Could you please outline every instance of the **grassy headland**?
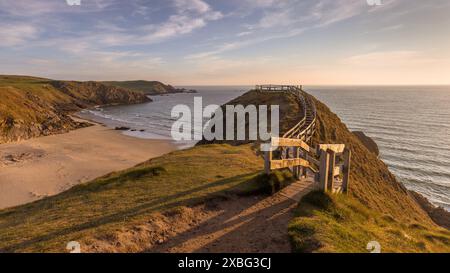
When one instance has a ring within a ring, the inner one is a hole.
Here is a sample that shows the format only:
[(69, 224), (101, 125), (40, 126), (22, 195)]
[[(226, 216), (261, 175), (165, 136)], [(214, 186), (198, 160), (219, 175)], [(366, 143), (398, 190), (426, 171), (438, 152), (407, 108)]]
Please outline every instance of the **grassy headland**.
[(148, 97), (140, 92), (131, 91), (123, 88), (107, 86), (96, 82), (91, 82), (57, 81), (41, 78), (22, 76), (0, 76), (0, 143), (8, 142), (45, 135), (66, 132), (70, 130), (86, 126), (85, 124), (74, 121), (68, 115), (81, 109), (97, 105), (118, 104), (129, 104), (146, 102), (151, 101)]

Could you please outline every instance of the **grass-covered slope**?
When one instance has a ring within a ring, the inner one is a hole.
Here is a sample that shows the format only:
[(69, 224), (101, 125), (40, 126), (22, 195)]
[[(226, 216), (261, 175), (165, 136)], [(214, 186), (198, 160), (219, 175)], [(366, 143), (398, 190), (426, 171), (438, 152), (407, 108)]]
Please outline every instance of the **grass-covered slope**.
[(67, 115), (71, 113), (87, 107), (103, 104), (129, 104), (150, 101), (144, 94), (115, 87), (106, 86), (102, 84), (94, 82), (72, 82), (56, 81), (40, 78), (21, 76), (0, 76), (0, 143), (63, 132), (86, 125), (74, 121)]
[(341, 195), (332, 195), (319, 192), (313, 192), (303, 198), (299, 204), (296, 213), (297, 217), (292, 220), (289, 226), (289, 230), (293, 251), (298, 252), (319, 252), (334, 253), (338, 252), (353, 253), (370, 252), (366, 249), (368, 243), (374, 241), (380, 243), (382, 253), (390, 252), (399, 253), (450, 252), (450, 231), (427, 222), (401, 219), (369, 208), (353, 197)]
[(314, 143), (345, 143), (352, 151), (352, 159), (350, 192), (348, 196), (337, 196), (314, 193), (306, 197), (299, 206), (298, 215), (291, 223), (289, 229), (294, 251), (343, 252), (366, 252), (366, 246), (369, 241), (378, 241), (384, 251), (393, 252), (450, 252), (450, 232), (436, 225), (402, 184), (398, 182), (388, 168), (374, 153), (370, 152), (356, 136), (350, 132), (340, 120), (327, 106), (316, 100), (318, 115), (318, 128)]
[(149, 221), (153, 213), (165, 211), (184, 205), (194, 204), (220, 196), (227, 192), (242, 194), (258, 190), (261, 185), (257, 180), (263, 166), (263, 162), (248, 145), (236, 147), (225, 145), (205, 145), (187, 150), (179, 151), (151, 160), (126, 171), (114, 173), (85, 184), (77, 186), (64, 193), (29, 204), (0, 211), (0, 252), (19, 252), (64, 251), (68, 241), (80, 241), (85, 247), (97, 240), (108, 240), (108, 236), (113, 237), (120, 230), (134, 227)]

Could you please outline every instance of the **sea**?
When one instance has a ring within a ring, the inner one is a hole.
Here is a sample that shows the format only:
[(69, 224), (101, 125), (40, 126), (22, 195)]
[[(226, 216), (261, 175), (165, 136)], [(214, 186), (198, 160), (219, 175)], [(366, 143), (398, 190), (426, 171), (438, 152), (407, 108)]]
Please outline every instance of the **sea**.
[[(362, 131), (376, 141), (380, 149), (380, 157), (394, 174), (407, 188), (421, 193), (433, 203), (450, 211), (450, 86), (304, 86), (303, 89), (316, 97), (330, 107), (352, 131)], [(251, 86), (181, 86), (190, 89), (196, 89), (199, 93), (191, 94), (173, 94), (151, 97), (154, 102), (136, 105), (101, 107), (82, 111), (79, 116), (103, 123), (112, 128), (124, 126), (132, 129), (122, 133), (135, 137), (153, 139), (171, 139), (170, 129), (177, 118), (171, 117), (171, 111), (174, 106), (182, 104), (192, 109), (195, 97), (202, 97), (203, 105), (217, 104), (221, 105), (241, 95), (252, 88)], [(195, 142), (178, 143), (180, 148), (191, 147)]]

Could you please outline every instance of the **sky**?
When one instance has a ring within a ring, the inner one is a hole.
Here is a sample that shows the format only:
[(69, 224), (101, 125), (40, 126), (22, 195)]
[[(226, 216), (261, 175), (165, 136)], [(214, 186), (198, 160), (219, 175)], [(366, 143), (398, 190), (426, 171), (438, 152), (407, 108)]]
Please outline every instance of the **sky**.
[(0, 74), (32, 75), (56, 79), (77, 80), (157, 80), (176, 85), (242, 85), (267, 84), (342, 85), (413, 85), (450, 84), (450, 0), (216, 0), (80, 0), (80, 5), (68, 5), (78, 0), (0, 0)]

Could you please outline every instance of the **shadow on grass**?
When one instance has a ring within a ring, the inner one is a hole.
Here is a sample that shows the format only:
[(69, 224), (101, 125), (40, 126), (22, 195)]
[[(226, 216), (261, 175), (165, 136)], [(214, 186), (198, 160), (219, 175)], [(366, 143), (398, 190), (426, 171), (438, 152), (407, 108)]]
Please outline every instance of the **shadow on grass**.
[[(252, 189), (256, 186), (248, 187), (243, 184), (255, 183), (254, 178), (258, 176), (259, 172), (241, 175), (230, 178), (224, 179), (171, 195), (155, 199), (150, 202), (144, 203), (129, 209), (120, 211), (107, 216), (97, 218), (75, 226), (68, 227), (18, 243), (0, 249), (0, 252), (13, 252), (30, 246), (36, 243), (40, 243), (54, 239), (59, 236), (63, 236), (89, 229), (116, 222), (142, 214), (160, 211), (184, 205), (194, 205), (212, 199), (223, 197), (230, 193), (237, 194), (250, 194)], [(243, 182), (231, 188), (207, 194), (206, 196), (202, 196), (180, 200), (179, 199), (208, 189), (228, 184), (237, 180), (243, 180)], [(45, 202), (45, 206), (51, 206), (51, 197), (50, 200), (40, 201), (31, 203), (35, 205), (40, 202)], [(27, 205), (23, 207), (28, 207), (31, 205)]]
[(247, 198), (222, 202), (218, 206), (219, 209), (224, 211), (197, 226), (169, 239), (164, 245), (156, 245), (144, 251), (155, 253), (176, 251), (206, 253), (204, 252), (221, 253), (285, 253), (290, 252), (291, 248), (287, 231), (287, 226), (293, 215), (292, 213), (296, 206), (296, 201), (287, 198), (275, 199), (270, 196), (262, 197), (257, 198)]

